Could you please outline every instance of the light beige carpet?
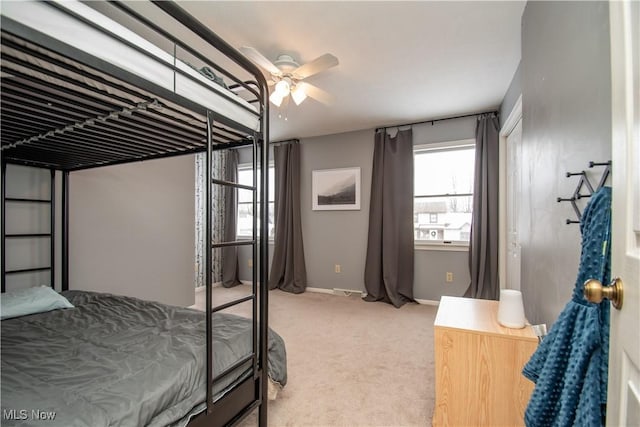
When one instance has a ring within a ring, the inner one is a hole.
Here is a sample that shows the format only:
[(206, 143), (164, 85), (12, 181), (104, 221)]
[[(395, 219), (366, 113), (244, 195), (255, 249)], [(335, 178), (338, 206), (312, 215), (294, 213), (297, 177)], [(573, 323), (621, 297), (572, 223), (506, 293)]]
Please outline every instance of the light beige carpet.
[[(434, 402), (433, 323), (437, 307), (409, 303), (400, 309), (384, 303), (366, 303), (357, 296), (348, 297), (307, 292), (296, 296), (275, 289), (270, 292), (270, 326), (283, 337), (287, 347), (288, 367), (288, 382), (275, 401), (270, 401), (268, 406), (269, 426), (430, 426)], [(248, 294), (249, 286), (243, 285), (232, 289), (214, 288), (215, 305)], [(256, 425), (257, 411), (241, 423), (243, 427)], [(204, 307), (204, 296), (199, 294), (196, 305)], [(244, 304), (238, 313), (248, 310), (251, 306)]]

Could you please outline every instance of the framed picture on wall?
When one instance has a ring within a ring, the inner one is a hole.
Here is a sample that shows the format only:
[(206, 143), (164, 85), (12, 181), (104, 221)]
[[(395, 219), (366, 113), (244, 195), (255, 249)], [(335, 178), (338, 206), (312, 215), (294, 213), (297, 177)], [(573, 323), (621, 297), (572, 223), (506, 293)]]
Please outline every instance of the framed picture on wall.
[(312, 210), (360, 210), (361, 167), (346, 168), (317, 170), (312, 171)]

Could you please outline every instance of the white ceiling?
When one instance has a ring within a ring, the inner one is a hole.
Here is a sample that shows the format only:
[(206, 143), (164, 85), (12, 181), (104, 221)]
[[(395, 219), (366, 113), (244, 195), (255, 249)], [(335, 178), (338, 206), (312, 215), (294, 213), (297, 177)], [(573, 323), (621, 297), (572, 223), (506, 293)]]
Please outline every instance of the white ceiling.
[[(180, 5), (234, 47), (252, 46), (273, 62), (281, 54), (289, 54), (302, 65), (325, 53), (331, 53), (339, 59), (339, 65), (305, 80), (331, 95), (331, 103), (327, 105), (309, 98), (298, 107), (292, 102), (284, 109), (271, 106), (270, 137), (272, 141), (330, 134), (494, 110), (499, 107), (520, 60), (520, 41), (521, 17), (526, 1), (515, 1), (289, 1), (180, 1)], [(162, 19), (157, 8), (134, 1), (128, 3), (161, 25)], [(87, 2), (93, 7), (105, 9), (105, 3)]]
[[(314, 2), (218, 2), (211, 2), (180, 2), (181, 5), (234, 47), (251, 46), (273, 61), (282, 53), (290, 54), (301, 64), (328, 52), (338, 57), (340, 65), (310, 78), (307, 81), (331, 94), (333, 99), (329, 106), (308, 98), (300, 106), (290, 103), (285, 112), (272, 107), (271, 118), (271, 139), (301, 138), (492, 110), (500, 105), (520, 60), (520, 41), (521, 17), (526, 1), (405, 2), (395, 1)], [(286, 121), (278, 117), (278, 112), (287, 115)]]

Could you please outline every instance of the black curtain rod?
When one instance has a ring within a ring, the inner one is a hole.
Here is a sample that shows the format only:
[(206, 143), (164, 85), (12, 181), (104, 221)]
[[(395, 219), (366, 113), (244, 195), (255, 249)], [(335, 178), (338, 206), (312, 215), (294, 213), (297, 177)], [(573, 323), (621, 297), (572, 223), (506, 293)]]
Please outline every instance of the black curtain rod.
[(299, 139), (295, 138), (291, 138), (293, 139), (288, 139), (274, 142), (270, 142), (269, 146), (283, 145), (285, 144), (298, 142), (299, 144)]
[(452, 117), (426, 120), (402, 124), (384, 126), (376, 128), (375, 131), (377, 132), (381, 130), (385, 130), (391, 128), (401, 127), (406, 126), (411, 126), (420, 124), (431, 123), (432, 125), (436, 122), (462, 118), (478, 116), (486, 114), (498, 114), (498, 111), (486, 111), (488, 112), (483, 112), (471, 114), (461, 115)]

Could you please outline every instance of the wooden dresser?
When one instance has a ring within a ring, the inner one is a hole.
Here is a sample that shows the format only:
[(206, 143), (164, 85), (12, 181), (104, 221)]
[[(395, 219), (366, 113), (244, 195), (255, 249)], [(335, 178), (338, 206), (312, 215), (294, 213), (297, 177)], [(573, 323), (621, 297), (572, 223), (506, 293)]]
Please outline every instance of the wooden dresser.
[(524, 412), (534, 385), (520, 373), (537, 346), (538, 340), (529, 326), (522, 329), (511, 329), (503, 327), (497, 322), (498, 301), (453, 297), (442, 297), (434, 324), (436, 385), (436, 395), (433, 422), (433, 426), (524, 426)]

